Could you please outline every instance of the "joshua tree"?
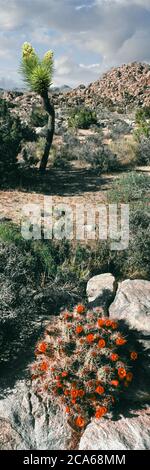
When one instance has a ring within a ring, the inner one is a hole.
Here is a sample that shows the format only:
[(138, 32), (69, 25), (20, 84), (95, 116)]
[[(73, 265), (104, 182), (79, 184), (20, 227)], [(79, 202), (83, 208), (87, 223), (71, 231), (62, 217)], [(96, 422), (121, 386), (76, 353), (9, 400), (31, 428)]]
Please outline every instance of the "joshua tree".
[(24, 43), (22, 50), (22, 58), (20, 70), (25, 82), (29, 86), (31, 90), (37, 93), (42, 97), (43, 103), (45, 109), (48, 114), (48, 125), (46, 141), (44, 152), (41, 160), (40, 167), (40, 171), (45, 171), (53, 139), (55, 127), (55, 112), (54, 107), (49, 98), (48, 93), (49, 88), (52, 83), (53, 69), (53, 51), (48, 51), (45, 55), (41, 61), (30, 43)]

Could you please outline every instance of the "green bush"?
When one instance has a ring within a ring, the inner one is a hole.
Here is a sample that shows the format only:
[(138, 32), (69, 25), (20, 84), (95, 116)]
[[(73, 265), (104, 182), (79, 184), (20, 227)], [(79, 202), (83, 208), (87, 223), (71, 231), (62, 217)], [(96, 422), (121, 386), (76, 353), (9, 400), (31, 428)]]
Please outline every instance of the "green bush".
[(42, 127), (46, 125), (47, 123), (47, 116), (46, 112), (43, 111), (41, 107), (35, 107), (32, 111), (30, 119), (31, 126), (34, 127)]
[(84, 129), (89, 129), (90, 127), (90, 126), (98, 124), (97, 123), (97, 117), (96, 112), (84, 107), (82, 108), (79, 107), (72, 110), (69, 117), (68, 122), (69, 127)]
[(28, 125), (22, 125), (19, 117), (17, 117), (9, 111), (9, 106), (5, 100), (1, 99), (0, 102), (0, 164), (1, 182), (3, 179), (7, 179), (8, 176), (16, 173), (17, 165), (17, 157), (22, 147), (23, 143), (27, 141), (31, 141), (35, 140), (35, 135), (33, 131), (29, 129)]
[(138, 109), (136, 113), (136, 123), (139, 124), (143, 123), (144, 122), (148, 119), (150, 119), (150, 107), (145, 107)]
[(112, 189), (109, 191), (108, 196), (108, 200), (109, 202), (118, 203), (128, 203), (134, 201), (136, 201), (146, 199), (144, 200), (149, 199), (150, 187), (150, 176), (142, 174), (138, 174), (137, 172), (131, 172), (119, 178), (112, 183)]
[(21, 148), (21, 142), (23, 137), (20, 119), (11, 115), (7, 103), (3, 100), (1, 100), (0, 115), (0, 168), (2, 177), (10, 171), (15, 169), (17, 161), (17, 156)]

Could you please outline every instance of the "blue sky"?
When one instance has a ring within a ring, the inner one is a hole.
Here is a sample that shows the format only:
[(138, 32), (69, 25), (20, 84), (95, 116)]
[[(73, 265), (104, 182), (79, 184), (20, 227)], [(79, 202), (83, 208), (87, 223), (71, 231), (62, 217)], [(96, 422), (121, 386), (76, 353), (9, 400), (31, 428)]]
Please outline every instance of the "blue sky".
[(150, 0), (0, 0), (0, 87), (10, 87), (17, 86), (22, 82), (18, 73), (21, 46), (23, 42), (27, 41), (32, 43), (34, 47), (41, 56), (50, 48), (55, 52), (55, 65), (54, 84), (59, 86), (65, 83), (73, 87), (81, 83), (88, 83), (96, 79), (105, 71), (111, 67), (137, 60), (141, 61), (150, 62)]

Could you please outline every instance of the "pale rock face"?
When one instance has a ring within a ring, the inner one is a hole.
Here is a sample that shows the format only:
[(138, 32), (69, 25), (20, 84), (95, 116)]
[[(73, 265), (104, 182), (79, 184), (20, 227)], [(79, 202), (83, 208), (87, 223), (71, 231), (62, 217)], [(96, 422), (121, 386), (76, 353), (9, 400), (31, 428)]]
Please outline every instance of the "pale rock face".
[(135, 378), (133, 387), (132, 388), (127, 395), (130, 400), (136, 402), (148, 403), (150, 399), (150, 386), (149, 388), (150, 378), (149, 358), (150, 346), (149, 338), (150, 336), (150, 283), (149, 281), (137, 279), (138, 280), (126, 280), (119, 283), (118, 289), (114, 300), (109, 309), (109, 315), (111, 319), (121, 320), (128, 327), (131, 334), (137, 338), (138, 343), (140, 346), (140, 351), (139, 355), (140, 359), (140, 368), (138, 373)]
[(14, 389), (9, 391), (8, 395), (0, 400), (0, 450), (28, 450), (32, 449), (45, 450), (61, 450), (68, 447), (68, 441), (71, 437), (71, 431), (68, 425), (67, 426), (66, 414), (55, 408), (52, 403), (42, 403), (32, 390), (30, 382), (24, 380), (16, 382)]
[(19, 450), (17, 449), (23, 450), (25, 449), (22, 445), (21, 439), (19, 435), (13, 428), (8, 420), (0, 418), (0, 450)]
[(115, 279), (113, 275), (109, 273), (105, 273), (105, 274), (98, 275), (93, 277), (88, 281), (87, 286), (87, 291), (88, 301), (91, 307), (95, 307), (100, 306), (107, 310), (107, 309), (114, 297), (115, 291), (116, 290)]
[(97, 420), (93, 420), (91, 424), (87, 427), (81, 438), (79, 446), (79, 450), (149, 450), (150, 444), (150, 409), (147, 408), (146, 410), (141, 410), (134, 412), (134, 414), (127, 418), (122, 416), (119, 420), (115, 421), (103, 418), (98, 422)]
[(130, 328), (136, 328), (136, 330), (141, 331), (150, 332), (150, 282), (143, 280), (126, 280), (120, 283), (114, 301), (111, 305), (109, 309), (110, 318), (114, 319), (125, 320)]

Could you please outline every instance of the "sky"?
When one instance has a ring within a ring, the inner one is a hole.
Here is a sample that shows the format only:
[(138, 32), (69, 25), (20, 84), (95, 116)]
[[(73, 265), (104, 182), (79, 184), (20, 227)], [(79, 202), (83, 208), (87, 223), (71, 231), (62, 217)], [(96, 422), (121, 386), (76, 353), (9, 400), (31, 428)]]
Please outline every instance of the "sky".
[(0, 0), (0, 88), (11, 88), (22, 85), (21, 78), (18, 72), (21, 54), (21, 46), (26, 41), (31, 43), (41, 57), (49, 49), (54, 50), (55, 68), (53, 82), (54, 86), (60, 86), (64, 84), (74, 87), (81, 83), (87, 84), (99, 78), (100, 75), (111, 67), (135, 61), (142, 61), (150, 63), (150, 0)]

